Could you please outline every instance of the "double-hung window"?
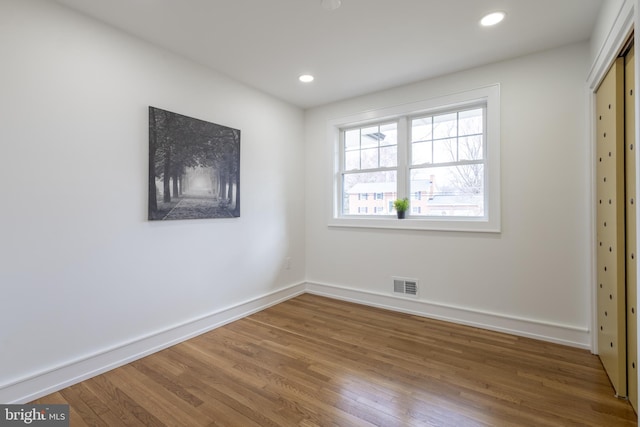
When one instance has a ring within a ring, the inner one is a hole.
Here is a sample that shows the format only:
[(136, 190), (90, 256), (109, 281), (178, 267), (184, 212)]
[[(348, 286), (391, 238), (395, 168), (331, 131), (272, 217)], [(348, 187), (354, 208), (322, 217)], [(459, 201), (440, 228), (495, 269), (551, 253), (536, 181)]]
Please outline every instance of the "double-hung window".
[[(499, 231), (500, 217), (499, 190), (499, 89), (497, 85), (413, 104), (370, 112), (330, 123), (330, 131), (334, 138), (333, 204), (330, 225), (341, 226), (426, 229), (468, 231)], [(407, 197), (411, 205), (404, 221), (396, 219), (392, 201)], [(372, 193), (371, 198), (361, 196)], [(384, 206), (389, 208), (379, 209), (375, 206)]]
[[(349, 215), (363, 212), (361, 208), (368, 206), (369, 200), (360, 196), (363, 193), (373, 193), (382, 198), (395, 198), (396, 192), (398, 158), (397, 147), (397, 122), (391, 122), (342, 130), (342, 172), (341, 176), (342, 186), (342, 215)], [(370, 215), (380, 215), (385, 212), (378, 210), (373, 210)]]
[(407, 167), (409, 174), (409, 192), (414, 195), (411, 206), (420, 208), (421, 215), (436, 217), (446, 216), (470, 218), (485, 218), (485, 202), (484, 191), (486, 155), (485, 128), (486, 105), (483, 103), (460, 109), (410, 118), (410, 161)]

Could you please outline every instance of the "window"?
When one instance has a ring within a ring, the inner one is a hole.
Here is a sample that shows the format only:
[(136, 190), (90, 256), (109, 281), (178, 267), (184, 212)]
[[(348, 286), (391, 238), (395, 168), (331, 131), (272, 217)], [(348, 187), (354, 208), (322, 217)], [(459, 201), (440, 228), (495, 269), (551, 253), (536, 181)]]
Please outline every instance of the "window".
[(415, 202), (419, 202), (421, 192), (429, 193), (429, 200), (424, 203), (414, 203), (425, 209), (416, 211), (428, 216), (446, 216), (484, 218), (485, 214), (484, 210), (485, 150), (485, 104), (456, 111), (417, 117), (411, 119), (410, 139), (409, 190)]
[(383, 198), (383, 194), (389, 191), (388, 197), (395, 198), (396, 191), (397, 145), (397, 123), (392, 122), (343, 130), (341, 132), (343, 142), (342, 147), (341, 165), (342, 173), (342, 208), (341, 215), (350, 215), (366, 213), (360, 208), (366, 205), (367, 193), (375, 194), (374, 199)]
[[(500, 221), (499, 186), (499, 111), (499, 86), (488, 87), (407, 105), (373, 111), (329, 123), (334, 137), (334, 194), (330, 225), (343, 226), (403, 228), (469, 231), (499, 231)], [(394, 214), (393, 199), (409, 197), (411, 207), (406, 220), (397, 221)], [(388, 208), (385, 214), (378, 207), (381, 200)], [(370, 202), (363, 195), (372, 194)]]

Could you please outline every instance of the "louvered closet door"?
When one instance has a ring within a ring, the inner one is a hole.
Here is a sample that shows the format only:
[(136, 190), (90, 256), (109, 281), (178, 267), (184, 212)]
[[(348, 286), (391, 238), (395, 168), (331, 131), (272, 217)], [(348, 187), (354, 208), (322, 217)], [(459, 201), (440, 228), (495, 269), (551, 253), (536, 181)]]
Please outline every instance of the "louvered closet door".
[(634, 50), (632, 46), (625, 57), (625, 80), (624, 91), (625, 113), (625, 153), (626, 233), (626, 299), (627, 303), (626, 314), (627, 342), (627, 393), (631, 404), (637, 414), (637, 393), (638, 383), (637, 360), (637, 315), (636, 311), (637, 291), (637, 278), (636, 197), (636, 152), (637, 148), (635, 142), (635, 73)]
[(626, 397), (626, 335), (625, 274), (625, 235), (624, 118), (624, 59), (618, 58), (596, 92), (596, 137), (597, 215), (597, 283), (598, 353), (617, 394)]

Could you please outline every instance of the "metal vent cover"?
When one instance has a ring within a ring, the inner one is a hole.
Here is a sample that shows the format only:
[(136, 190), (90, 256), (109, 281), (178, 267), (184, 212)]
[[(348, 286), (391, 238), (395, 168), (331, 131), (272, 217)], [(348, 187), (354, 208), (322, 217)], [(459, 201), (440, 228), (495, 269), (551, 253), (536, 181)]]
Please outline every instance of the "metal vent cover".
[(393, 292), (396, 294), (400, 294), (414, 297), (418, 295), (418, 281), (415, 279), (411, 279), (395, 277), (393, 279)]

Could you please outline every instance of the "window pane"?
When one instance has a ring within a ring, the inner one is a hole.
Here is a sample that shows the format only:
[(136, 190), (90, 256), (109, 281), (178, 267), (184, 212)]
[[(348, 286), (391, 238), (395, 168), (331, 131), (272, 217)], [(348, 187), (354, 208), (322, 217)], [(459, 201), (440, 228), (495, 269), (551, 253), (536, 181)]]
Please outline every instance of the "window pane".
[(432, 142), (419, 142), (412, 144), (412, 151), (411, 156), (413, 165), (416, 165), (429, 163), (433, 163), (432, 152)]
[(350, 130), (345, 132), (345, 150), (359, 149), (360, 143), (360, 132), (359, 128), (354, 130)]
[(374, 148), (361, 150), (361, 169), (367, 169), (378, 168), (379, 166), (378, 159), (379, 161), (378, 154), (378, 147)]
[(476, 109), (472, 110), (462, 111), (459, 114), (459, 123), (458, 127), (460, 136), (468, 135), (481, 134), (483, 133), (483, 109)]
[(412, 138), (412, 142), (422, 141), (427, 140), (431, 140), (433, 136), (432, 131), (432, 117), (427, 117), (425, 118), (413, 119), (411, 132)]
[(484, 158), (483, 147), (483, 139), (482, 135), (478, 135), (474, 136), (464, 137), (459, 138), (458, 149), (459, 160), (481, 160)]
[(345, 170), (347, 171), (360, 169), (360, 151), (350, 151), (345, 153)]
[(380, 148), (380, 167), (393, 167), (397, 166), (397, 145), (393, 145)]
[[(388, 215), (392, 213), (389, 207), (393, 208), (393, 202), (396, 198), (397, 190), (396, 184), (397, 178), (396, 171), (383, 172), (344, 174), (343, 178), (343, 215)], [(382, 194), (381, 198), (377, 194)]]
[(457, 139), (451, 138), (452, 139), (437, 140), (433, 142), (434, 148), (433, 163), (438, 163), (453, 162), (457, 161)]
[(361, 131), (362, 138), (361, 139), (361, 148), (366, 148), (377, 147), (380, 136), (379, 127), (377, 126), (372, 127), (362, 128)]
[(397, 123), (392, 123), (380, 126), (379, 133), (380, 131), (380, 146), (393, 145), (397, 145)]
[(433, 117), (434, 123), (433, 125), (434, 129), (434, 139), (453, 137), (457, 136), (457, 113), (450, 113)]
[(344, 171), (373, 169), (397, 167), (397, 122), (393, 122), (384, 124), (349, 130), (344, 132)]
[(484, 216), (484, 164), (479, 164), (413, 169), (410, 174), (410, 193), (420, 192), (420, 200), (413, 200), (412, 207), (421, 207), (421, 215), (434, 216), (449, 216), (480, 217)]

